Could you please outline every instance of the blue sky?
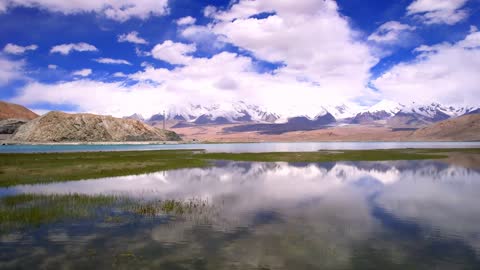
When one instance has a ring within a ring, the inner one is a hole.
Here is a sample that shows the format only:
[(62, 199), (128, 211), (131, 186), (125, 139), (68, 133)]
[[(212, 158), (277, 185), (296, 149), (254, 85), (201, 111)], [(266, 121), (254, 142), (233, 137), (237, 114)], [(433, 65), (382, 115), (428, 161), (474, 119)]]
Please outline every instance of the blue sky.
[(39, 111), (60, 110), (109, 114), (120, 116), (137, 112), (149, 116), (168, 106), (191, 103), (210, 104), (243, 100), (277, 111), (286, 110), (300, 112), (314, 111), (321, 105), (370, 106), (383, 99), (405, 103), (414, 102), (437, 102), (449, 105), (478, 105), (480, 100), (478, 71), (480, 67), (480, 0), (403, 0), (397, 1), (367, 0), (243, 0), (239, 1), (157, 0), (86, 0), (76, 3), (60, 0), (0, 0), (0, 99), (19, 103)]

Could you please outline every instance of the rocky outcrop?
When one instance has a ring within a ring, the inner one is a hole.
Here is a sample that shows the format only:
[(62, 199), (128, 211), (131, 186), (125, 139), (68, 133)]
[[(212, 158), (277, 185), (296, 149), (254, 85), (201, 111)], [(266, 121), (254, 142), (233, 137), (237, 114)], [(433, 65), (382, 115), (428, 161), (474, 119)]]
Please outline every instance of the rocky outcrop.
[(30, 110), (20, 105), (15, 104), (2, 101), (0, 101), (0, 120), (11, 119), (13, 119), (30, 120), (35, 118), (39, 116)]
[(30, 121), (18, 129), (11, 139), (14, 141), (33, 142), (101, 142), (110, 141), (114, 142), (123, 141), (163, 141), (180, 140), (179, 136), (175, 133), (171, 131), (161, 130), (143, 123), (137, 120), (115, 118), (111, 116), (106, 116), (90, 114), (69, 114), (61, 112), (51, 112), (47, 114)]
[(8, 119), (6, 120), (0, 120), (0, 134), (13, 134), (18, 128), (26, 123), (27, 123), (27, 121), (19, 119)]

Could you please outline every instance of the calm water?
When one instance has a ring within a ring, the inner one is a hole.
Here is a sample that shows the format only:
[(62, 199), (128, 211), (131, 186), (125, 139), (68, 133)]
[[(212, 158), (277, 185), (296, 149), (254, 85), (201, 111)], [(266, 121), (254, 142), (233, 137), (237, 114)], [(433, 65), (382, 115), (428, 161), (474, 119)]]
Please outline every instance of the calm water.
[(0, 146), (0, 153), (21, 153), (44, 152), (75, 152), (98, 151), (117, 151), (140, 150), (196, 149), (204, 149), (210, 152), (278, 152), (301, 151), (315, 151), (323, 149), (332, 150), (355, 150), (378, 149), (413, 148), (480, 148), (480, 142), (317, 142), (302, 142), (298, 143), (236, 143), (214, 144), (181, 144), (165, 145), (161, 144), (151, 145), (4, 145)]
[[(480, 171), (433, 161), (397, 161), (393, 162), (347, 162), (311, 164), (219, 162), (210, 168), (186, 169), (143, 175), (38, 185), (18, 186), (0, 190), (3, 208), (9, 207), (6, 200), (25, 193), (64, 196), (74, 193), (89, 195), (93, 198), (103, 195), (114, 195), (145, 202), (171, 199), (181, 201), (195, 200), (205, 202), (206, 207), (192, 213), (175, 214), (157, 213), (152, 216), (136, 215), (115, 206), (101, 207), (91, 215), (73, 218), (67, 217), (35, 225), (7, 228), (0, 231), (0, 269), (84, 269), (92, 266), (98, 269), (480, 269)], [(33, 206), (28, 202), (14, 206), (19, 209)]]

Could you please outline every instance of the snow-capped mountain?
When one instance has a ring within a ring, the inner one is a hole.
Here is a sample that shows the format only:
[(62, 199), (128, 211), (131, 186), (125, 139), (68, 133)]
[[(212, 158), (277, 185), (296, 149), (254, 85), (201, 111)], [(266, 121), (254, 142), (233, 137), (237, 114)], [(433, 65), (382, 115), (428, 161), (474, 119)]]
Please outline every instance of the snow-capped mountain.
[(393, 116), (399, 112), (404, 106), (396, 102), (388, 100), (382, 100), (374, 105), (356, 114), (351, 123), (356, 124), (370, 123), (376, 121), (385, 120)]
[[(298, 106), (284, 107), (279, 110), (272, 110), (262, 106), (247, 103), (242, 101), (236, 102), (215, 104), (206, 106), (198, 104), (172, 105), (165, 110), (166, 120), (198, 125), (213, 124), (242, 123), (250, 123), (283, 124), (292, 122), (318, 123), (320, 118), (324, 122), (329, 124), (336, 121), (340, 123), (352, 123), (359, 124), (384, 120), (396, 119), (403, 123), (409, 124), (410, 123), (421, 124), (435, 122), (462, 115), (478, 111), (478, 107), (471, 107), (466, 106), (462, 107), (446, 106), (436, 103), (432, 103), (427, 105), (422, 105), (414, 103), (406, 105), (401, 104), (397, 102), (387, 100), (383, 100), (367, 108), (352, 104), (329, 105), (321, 106), (323, 105)], [(152, 124), (158, 124), (162, 122), (165, 114), (161, 112), (152, 116), (146, 121)], [(142, 116), (135, 114), (127, 118), (132, 118), (141, 120)], [(328, 118), (328, 122), (323, 120)]]
[(347, 119), (355, 117), (359, 112), (363, 110), (363, 107), (360, 106), (352, 103), (345, 103), (343, 104), (331, 106), (323, 106), (323, 108), (335, 117), (335, 119), (339, 120), (343, 119)]
[(478, 108), (467, 106), (458, 107), (450, 106), (446, 106), (436, 103), (432, 103), (427, 105), (423, 104), (418, 104), (414, 102), (413, 103), (405, 106), (401, 109), (401, 113), (412, 113), (416, 114), (421, 115), (428, 118), (435, 118), (441, 115), (447, 115), (449, 117), (455, 117), (466, 114)]
[(367, 109), (365, 112), (375, 113), (380, 112), (385, 112), (390, 115), (394, 115), (404, 108), (404, 106), (397, 102), (392, 101), (388, 100), (383, 100)]

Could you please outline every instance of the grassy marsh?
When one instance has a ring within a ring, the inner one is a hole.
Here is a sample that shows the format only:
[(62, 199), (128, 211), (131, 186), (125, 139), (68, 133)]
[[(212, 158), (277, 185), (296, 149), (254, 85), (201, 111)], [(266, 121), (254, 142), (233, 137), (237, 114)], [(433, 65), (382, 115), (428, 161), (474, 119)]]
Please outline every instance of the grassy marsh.
[(464, 154), (476, 157), (480, 156), (480, 149), (393, 149), (391, 150), (352, 150), (305, 152), (255, 153), (207, 153), (197, 150), (172, 150), (150, 151), (104, 152), (58, 153), (12, 154), (0, 154), (0, 186), (6, 187), (21, 184), (27, 184), (101, 178), (148, 173), (166, 170), (210, 166), (212, 160), (252, 161), (265, 162), (323, 162), (346, 161), (372, 161), (442, 159), (447, 158), (453, 154)]
[(57, 195), (22, 194), (18, 195), (0, 198), (0, 232), (8, 231), (12, 229), (16, 229), (71, 220), (88, 219), (96, 218), (105, 222), (111, 223), (115, 223), (124, 221), (126, 217), (152, 217), (160, 215), (185, 216), (189, 216), (196, 217), (200, 215), (206, 215), (213, 214), (216, 208), (206, 200), (196, 199), (192, 199), (184, 201), (178, 200), (153, 200), (133, 199), (121, 196), (105, 195), (90, 196), (77, 194)]

